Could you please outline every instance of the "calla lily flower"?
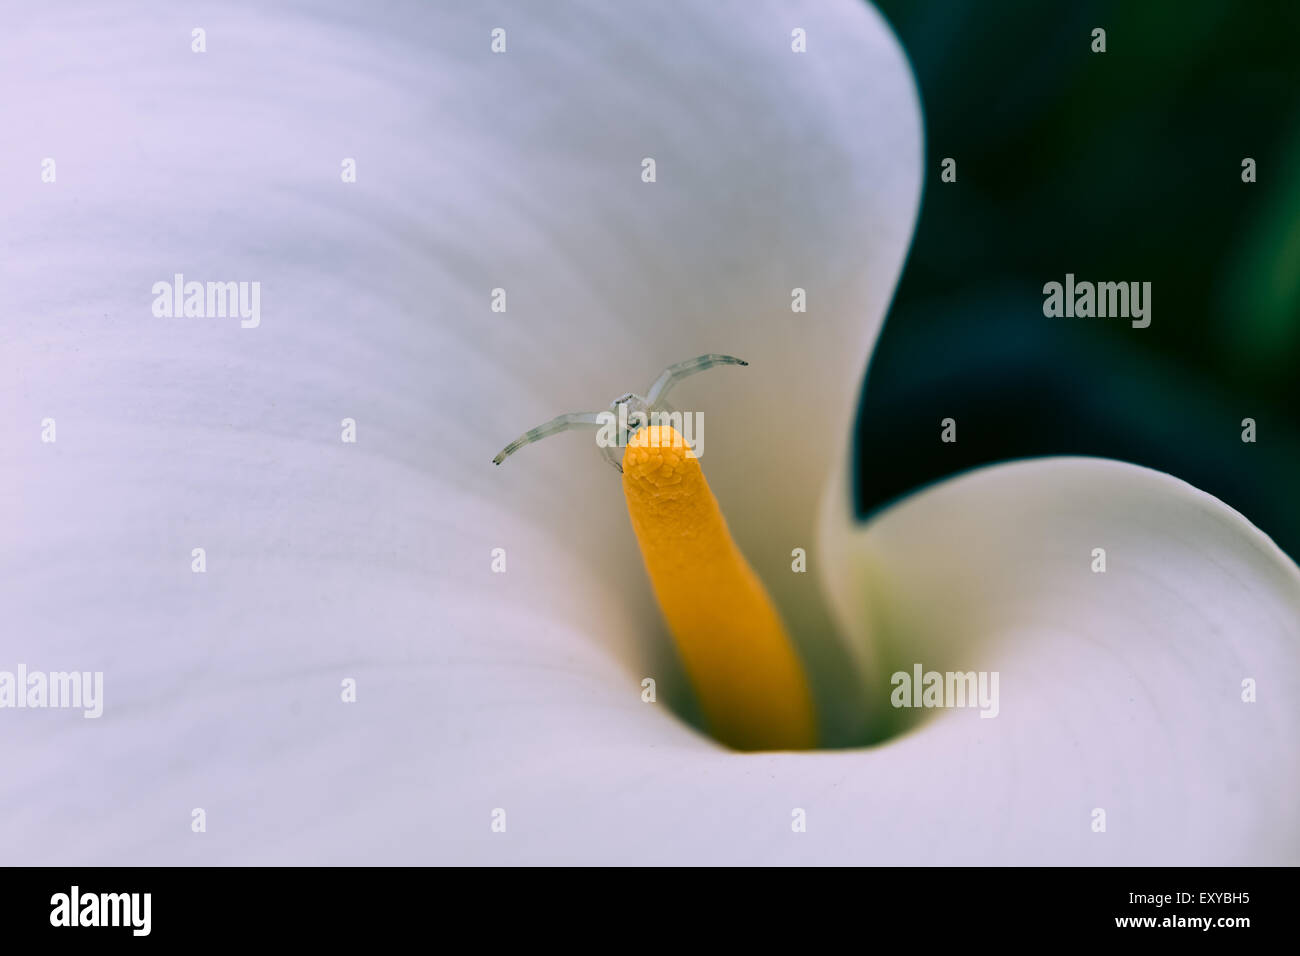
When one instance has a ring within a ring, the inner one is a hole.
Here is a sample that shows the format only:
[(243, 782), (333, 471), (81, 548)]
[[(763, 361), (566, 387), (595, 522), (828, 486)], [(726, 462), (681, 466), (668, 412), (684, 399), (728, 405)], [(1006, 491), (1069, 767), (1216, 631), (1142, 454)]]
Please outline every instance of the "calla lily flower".
[[(1173, 477), (1111, 460), (1049, 458), (990, 467), (920, 490), (861, 525), (850, 509), (852, 411), (917, 218), (924, 155), (920, 101), (903, 51), (878, 12), (856, 1), (739, 3), (412, 5), (399, 11), (221, 6), (194, 23), (168, 5), (118, 21), (91, 5), (64, 21), (28, 14), (13, 25), (2, 88), (12, 149), (5, 153), (4, 433), (0, 669), (104, 672), (102, 717), (48, 709), (0, 710), (0, 846), (18, 864), (507, 863), (1294, 864), (1300, 854), (1300, 570), (1240, 514)], [(691, 725), (693, 702), (643, 570), (618, 480), (586, 435), (550, 437), (493, 469), (491, 455), (523, 429), (564, 410), (600, 408), (683, 357), (734, 353), (752, 364), (683, 382), (673, 402), (707, 417), (705, 471), (737, 542), (771, 593), (806, 665), (828, 750), (734, 753)], [(997, 719), (966, 709), (894, 711), (890, 675), (914, 666), (1001, 674)], [(155, 282), (260, 282), (260, 319), (151, 314)]]

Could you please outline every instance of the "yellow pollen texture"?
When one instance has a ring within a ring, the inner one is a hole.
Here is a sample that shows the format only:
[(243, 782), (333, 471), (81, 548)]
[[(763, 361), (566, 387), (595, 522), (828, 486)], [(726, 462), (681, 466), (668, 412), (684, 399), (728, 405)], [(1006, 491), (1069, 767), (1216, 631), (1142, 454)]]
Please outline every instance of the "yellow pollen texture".
[(703, 708), (711, 732), (720, 741), (738, 750), (795, 750), (816, 747), (816, 725), (811, 694), (804, 669), (766, 590), (735, 544), (697, 458), (674, 428), (648, 425), (633, 436), (623, 457), (623, 486), (631, 520), (657, 599)]

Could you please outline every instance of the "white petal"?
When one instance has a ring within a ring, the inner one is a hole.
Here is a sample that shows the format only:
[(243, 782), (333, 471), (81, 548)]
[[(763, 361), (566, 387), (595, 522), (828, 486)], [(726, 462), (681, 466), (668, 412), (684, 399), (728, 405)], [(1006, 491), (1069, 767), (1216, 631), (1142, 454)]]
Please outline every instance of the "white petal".
[[(890, 665), (918, 660), (929, 669), (998, 669), (1001, 712), (986, 720), (974, 710), (943, 710), (915, 731), (871, 750), (746, 756), (708, 752), (678, 726), (651, 727), (642, 717), (653, 709), (616, 688), (617, 674), (585, 662), (529, 689), (524, 698), (492, 696), (500, 731), (491, 750), (482, 750), (483, 728), (465, 728), (464, 756), (480, 786), (430, 780), (429, 810), (419, 815), (400, 789), (379, 794), (382, 823), (373, 822), (374, 805), (354, 811), (343, 832), (378, 826), (392, 835), (395, 857), (417, 856), (429, 828), (445, 820), (445, 859), (457, 861), (696, 863), (1251, 865), (1296, 863), (1296, 820), (1300, 571), (1263, 536), (1230, 508), (1170, 476), (1103, 459), (1055, 459), (985, 469), (935, 487), (896, 506), (837, 547), (852, 546), (861, 573), (887, 571), (885, 591), (899, 595), (894, 614), (909, 623), (908, 644), (885, 658)], [(508, 813), (506, 834), (490, 834), (485, 795)], [(1092, 547), (1107, 547), (1107, 572), (1092, 573)], [(1250, 676), (1258, 683), (1258, 702), (1243, 702), (1240, 682)], [(1092, 830), (1096, 809), (1106, 811), (1106, 832)], [(793, 813), (805, 813), (807, 832), (793, 832)], [(350, 846), (335, 854), (340, 860), (362, 856)], [(583, 705), (563, 708), (573, 695), (587, 697)]]
[[(163, 4), (134, 18), (26, 16), (10, 32), (0, 88), (10, 149), (0, 158), (9, 273), (0, 287), (3, 518), (9, 543), (0, 555), (0, 668), (105, 671), (105, 715), (97, 722), (54, 710), (0, 712), (0, 841), (10, 862), (413, 860), (601, 854), (632, 846), (665, 853), (697, 843), (686, 819), (712, 814), (711, 785), (766, 764), (733, 761), (639, 698), (637, 654), (662, 635), (612, 472), (577, 435), (548, 439), (493, 470), (488, 460), (509, 438), (558, 412), (599, 408), (622, 391), (645, 388), (664, 364), (701, 352), (730, 351), (754, 363), (692, 379), (673, 400), (708, 417), (705, 464), (740, 539), (804, 634), (821, 621), (813, 576), (789, 574), (790, 549), (809, 546), (820, 486), (845, 440), (859, 378), (907, 247), (920, 190), (920, 120), (910, 70), (879, 14), (856, 2), (772, 3), (410, 6), (391, 18), (341, 2), (327, 15), (220, 6), (196, 22)], [(261, 281), (261, 326), (243, 330), (236, 319), (154, 319), (151, 287), (180, 271), (191, 281)], [(489, 843), (488, 811), (513, 807), (510, 843)], [(488, 52), (493, 26), (508, 29), (508, 54)], [(508, 574), (490, 573), (491, 548), (507, 548)], [(339, 702), (343, 677), (359, 680), (357, 704)], [(643, 829), (619, 815), (629, 802), (648, 812)], [(808, 54), (790, 52), (793, 27), (808, 30)], [(809, 312), (791, 313), (791, 288), (807, 289)], [(493, 288), (508, 289), (508, 313), (488, 310)], [(208, 833), (189, 832), (194, 807), (208, 811)], [(661, 701), (681, 682), (659, 664)], [(657, 158), (657, 183), (640, 182), (644, 156)], [(191, 28), (206, 29), (207, 53), (190, 52)], [(194, 547), (207, 549), (207, 573), (190, 573)], [(339, 181), (343, 158), (356, 158), (358, 182)], [(340, 442), (342, 419), (356, 419), (358, 443)], [(39, 181), (41, 158), (57, 161), (56, 183)], [(57, 443), (38, 441), (45, 417), (57, 420)]]
[[(913, 798), (898, 828), (923, 846), (917, 858), (953, 862), (1206, 864), (1295, 864), (1300, 852), (1300, 571), (1271, 541), (1225, 504), (1168, 475), (1121, 463), (1095, 459), (1048, 459), (982, 469), (924, 491), (885, 511), (862, 531), (832, 519), (824, 533), (831, 587), (873, 673), (871, 698), (888, 711), (890, 673), (914, 670), (1000, 672), (1000, 714), (989, 720), (968, 711), (930, 711), (931, 721), (864, 757), (887, 781), (907, 780)], [(1091, 813), (1106, 810), (1107, 831), (1094, 834)], [(1257, 702), (1243, 702), (1243, 680), (1257, 685)], [(1094, 549), (1105, 549), (1105, 572), (1094, 572)]]

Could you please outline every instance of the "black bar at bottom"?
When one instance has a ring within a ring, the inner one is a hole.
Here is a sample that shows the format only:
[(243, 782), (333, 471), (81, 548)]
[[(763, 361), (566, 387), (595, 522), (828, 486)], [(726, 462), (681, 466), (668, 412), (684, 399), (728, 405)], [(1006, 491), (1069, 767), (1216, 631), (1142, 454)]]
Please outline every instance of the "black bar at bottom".
[(927, 942), (1131, 937), (1136, 942), (1207, 940), (1223, 943), (1286, 932), (1294, 908), (1294, 870), (1257, 868), (1081, 869), (920, 869), (746, 870), (622, 869), (611, 875), (572, 870), (541, 877), (529, 870), (217, 868), (10, 868), (0, 872), (0, 921), (7, 943), (74, 941), (81, 945), (153, 939), (168, 942), (233, 943), (282, 938), (296, 943), (403, 942), (413, 931), (470, 932), (477, 940), (497, 942), (512, 930), (529, 935), (534, 944), (594, 936), (614, 948), (653, 936), (663, 945), (685, 938), (765, 939), (774, 931), (814, 939), (841, 932), (861, 942), (909, 936)]

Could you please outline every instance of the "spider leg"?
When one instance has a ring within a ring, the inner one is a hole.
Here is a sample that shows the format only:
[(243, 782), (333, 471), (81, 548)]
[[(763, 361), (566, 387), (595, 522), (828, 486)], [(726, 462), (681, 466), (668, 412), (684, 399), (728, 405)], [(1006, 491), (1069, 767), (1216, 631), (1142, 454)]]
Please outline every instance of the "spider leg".
[(535, 427), (507, 445), (493, 460), (494, 464), (499, 465), (510, 455), (524, 446), (564, 431), (585, 428), (600, 428), (599, 413), (568, 413), (556, 417), (542, 425)]
[(710, 353), (676, 363), (667, 367), (651, 386), (646, 398), (647, 405), (653, 407), (665, 398), (670, 389), (683, 379), (689, 376), (719, 365), (733, 365), (748, 366), (748, 362), (729, 355)]

